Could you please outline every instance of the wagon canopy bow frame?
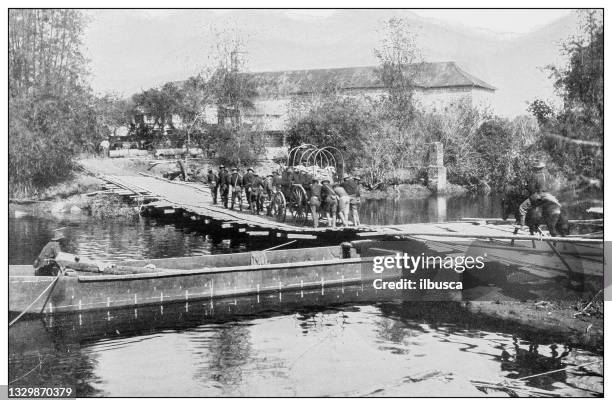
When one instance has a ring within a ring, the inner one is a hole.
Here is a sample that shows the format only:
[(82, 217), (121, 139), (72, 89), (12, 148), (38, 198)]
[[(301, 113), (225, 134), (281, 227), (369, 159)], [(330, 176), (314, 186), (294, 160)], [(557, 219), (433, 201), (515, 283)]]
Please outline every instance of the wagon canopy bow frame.
[(342, 173), (344, 173), (345, 165), (344, 157), (340, 150), (332, 146), (330, 146), (319, 148), (312, 144), (302, 144), (289, 150), (287, 162), (287, 166), (293, 167), (300, 165), (308, 167), (313, 166), (317, 166), (321, 168), (333, 167), (337, 170), (337, 166), (338, 162), (334, 153), (335, 152), (340, 158), (342, 166)]

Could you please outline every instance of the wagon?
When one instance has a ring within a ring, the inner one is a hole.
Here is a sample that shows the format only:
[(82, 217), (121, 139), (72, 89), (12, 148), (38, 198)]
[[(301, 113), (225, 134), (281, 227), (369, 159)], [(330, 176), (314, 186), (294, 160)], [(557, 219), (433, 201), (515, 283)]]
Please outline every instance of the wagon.
[[(333, 147), (327, 147), (319, 148), (311, 144), (303, 144), (293, 148), (289, 152), (286, 165), (274, 185), (275, 190), (271, 199), (269, 212), (280, 222), (285, 222), (288, 210), (296, 223), (301, 226), (305, 225), (308, 219), (309, 207), (309, 187), (313, 178), (334, 180), (334, 176), (340, 170), (344, 171), (344, 160), (340, 151)], [(338, 163), (341, 163), (340, 169)]]

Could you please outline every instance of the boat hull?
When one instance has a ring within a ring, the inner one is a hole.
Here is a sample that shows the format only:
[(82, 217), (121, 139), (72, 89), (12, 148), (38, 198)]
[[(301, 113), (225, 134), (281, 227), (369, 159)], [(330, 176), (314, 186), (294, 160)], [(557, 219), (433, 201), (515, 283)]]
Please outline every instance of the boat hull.
[[(359, 258), (337, 259), (291, 263), (228, 267), (209, 269), (172, 270), (124, 275), (107, 275), (101, 274), (66, 276), (61, 276), (49, 292), (28, 309), (27, 308), (32, 302), (49, 284), (53, 283), (54, 277), (26, 276), (10, 276), (9, 281), (9, 310), (13, 312), (21, 312), (27, 309), (28, 313), (54, 313), (75, 312), (177, 302), (194, 301), (212, 298), (260, 294), (265, 292), (309, 289), (328, 286), (360, 283), (381, 277), (372, 271), (372, 258)], [(385, 277), (401, 277), (401, 269), (392, 269), (387, 271)]]

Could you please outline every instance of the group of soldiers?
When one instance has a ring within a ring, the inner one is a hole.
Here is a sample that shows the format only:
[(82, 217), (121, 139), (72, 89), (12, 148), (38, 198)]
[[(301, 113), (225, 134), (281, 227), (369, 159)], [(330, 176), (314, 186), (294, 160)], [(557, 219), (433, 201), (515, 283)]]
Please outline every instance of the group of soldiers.
[(260, 177), (250, 166), (244, 175), (240, 173), (237, 167), (232, 167), (229, 172), (224, 165), (220, 165), (218, 173), (216, 173), (211, 169), (208, 170), (207, 180), (212, 196), (213, 204), (217, 204), (219, 196), (224, 207), (234, 209), (237, 199), (240, 203), (243, 190), (246, 196), (249, 210), (253, 204), (258, 214), (263, 210), (263, 205), (262, 198), (265, 192), (271, 199), (273, 178), (279, 174), (276, 171), (264, 178)]
[(360, 199), (360, 177), (345, 174), (341, 182), (332, 184), (330, 180), (326, 178), (320, 180), (316, 178), (312, 179), (311, 183), (308, 189), (310, 210), (312, 215), (314, 228), (318, 227), (320, 214), (324, 214), (327, 220), (327, 224), (333, 228), (337, 226), (338, 217), (343, 226), (348, 226), (350, 216), (354, 226), (360, 225), (359, 213)]
[[(260, 176), (252, 167), (247, 168), (246, 173), (242, 174), (237, 167), (233, 167), (228, 171), (224, 165), (220, 165), (218, 171), (208, 170), (207, 180), (212, 196), (213, 204), (218, 204), (219, 199), (225, 208), (234, 209), (236, 201), (241, 202), (241, 196), (244, 191), (249, 209), (253, 206), (256, 212), (260, 214), (264, 208), (263, 203), (266, 196), (271, 202), (274, 195), (284, 182), (303, 184), (305, 176), (297, 171), (290, 169), (283, 175), (288, 179), (285, 179), (276, 170), (264, 177)], [(312, 177), (310, 183), (303, 186), (308, 194), (308, 204), (315, 228), (319, 227), (319, 219), (321, 215), (326, 215), (327, 224), (335, 228), (339, 220), (344, 226), (348, 226), (350, 217), (354, 225), (359, 225), (360, 185), (361, 177), (345, 174), (341, 182), (332, 184), (329, 179)], [(266, 214), (270, 215), (271, 206), (268, 206)]]

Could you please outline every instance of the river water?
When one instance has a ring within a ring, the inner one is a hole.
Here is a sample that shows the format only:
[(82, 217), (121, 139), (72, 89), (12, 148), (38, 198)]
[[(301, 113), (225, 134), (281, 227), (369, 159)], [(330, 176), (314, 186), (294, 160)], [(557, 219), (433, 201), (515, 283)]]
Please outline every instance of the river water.
[[(282, 298), (272, 294), (254, 302), (253, 297), (104, 313), (26, 320), (9, 329), (9, 380), (14, 385), (73, 384), (79, 396), (508, 396), (508, 392), (489, 390), (488, 395), (472, 381), (498, 382), (603, 359), (599, 353), (569, 347), (563, 338), (526, 332), (514, 326), (475, 316), (456, 303), (417, 303), (403, 300), (401, 293), (381, 293), (362, 286), (308, 292), (304, 295), (283, 293)], [(23, 214), (20, 209), (9, 216), (9, 263), (30, 264), (57, 227), (66, 227), (66, 249), (87, 258), (107, 260), (157, 258), (262, 249), (279, 243), (261, 238), (233, 241), (187, 225), (146, 218), (135, 221), (95, 221), (85, 215), (67, 215), (61, 218)], [(364, 201), (361, 210), (362, 222), (371, 224), (458, 220), (462, 217), (499, 217), (499, 200), (493, 197), (466, 197), (445, 199)], [(601, 362), (589, 366), (523, 380), (514, 393), (521, 395), (600, 396), (603, 391), (603, 371)], [(585, 199), (571, 211), (575, 219), (593, 202)]]

